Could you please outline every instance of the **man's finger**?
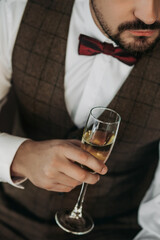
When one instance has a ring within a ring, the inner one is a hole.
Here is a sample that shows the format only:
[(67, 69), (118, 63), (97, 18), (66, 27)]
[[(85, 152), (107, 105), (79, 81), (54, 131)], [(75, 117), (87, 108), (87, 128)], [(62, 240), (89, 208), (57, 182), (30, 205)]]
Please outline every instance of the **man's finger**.
[(98, 181), (99, 181), (100, 178), (98, 174), (93, 174), (85, 170), (73, 162), (72, 162), (68, 160), (68, 163), (66, 163), (65, 168), (63, 170), (64, 174), (68, 176), (69, 176), (77, 181), (82, 182), (80, 183), (85, 182), (89, 184), (94, 184)]
[(105, 164), (101, 161), (92, 156), (91, 154), (85, 151), (78, 147), (74, 146), (75, 147), (69, 148), (69, 147), (65, 149), (64, 153), (65, 157), (73, 161), (75, 161), (81, 164), (86, 166), (91, 169), (95, 172), (101, 174), (106, 174), (107, 170), (107, 168)]

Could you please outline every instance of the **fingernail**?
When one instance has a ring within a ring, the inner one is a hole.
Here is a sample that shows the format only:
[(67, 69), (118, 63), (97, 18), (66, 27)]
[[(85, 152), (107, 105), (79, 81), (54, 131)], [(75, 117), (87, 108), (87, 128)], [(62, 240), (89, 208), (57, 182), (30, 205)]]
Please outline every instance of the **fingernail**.
[(107, 172), (107, 168), (108, 167), (104, 166), (101, 172), (103, 174), (105, 174)]

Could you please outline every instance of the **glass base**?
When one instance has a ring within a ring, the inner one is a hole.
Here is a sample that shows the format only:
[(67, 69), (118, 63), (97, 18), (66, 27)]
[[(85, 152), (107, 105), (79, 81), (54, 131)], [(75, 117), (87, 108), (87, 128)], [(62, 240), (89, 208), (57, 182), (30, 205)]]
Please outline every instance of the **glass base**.
[(92, 219), (88, 214), (84, 212), (82, 217), (80, 218), (74, 218), (70, 216), (71, 212), (66, 210), (67, 211), (58, 211), (55, 216), (56, 223), (57, 223), (59, 227), (63, 229), (65, 231), (74, 234), (78, 235), (82, 235), (90, 232), (94, 227), (94, 223)]

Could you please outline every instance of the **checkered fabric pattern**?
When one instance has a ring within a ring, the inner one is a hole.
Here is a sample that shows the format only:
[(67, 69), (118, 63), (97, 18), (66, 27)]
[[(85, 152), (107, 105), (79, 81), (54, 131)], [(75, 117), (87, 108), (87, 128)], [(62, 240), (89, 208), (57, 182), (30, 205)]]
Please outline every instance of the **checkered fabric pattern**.
[[(95, 239), (102, 240), (131, 240), (139, 229), (136, 218), (138, 206), (142, 198), (152, 179), (156, 166), (158, 158), (158, 143), (160, 136), (160, 90), (159, 86), (160, 82), (160, 44), (158, 43), (151, 53), (146, 54), (136, 65), (126, 81), (109, 106), (115, 110), (121, 115), (122, 119), (117, 141), (115, 145), (112, 153), (108, 161), (109, 173), (101, 178), (100, 182), (93, 186), (89, 186), (84, 207), (87, 211), (91, 213), (96, 225), (93, 231), (89, 234), (85, 236), (73, 236), (66, 233), (57, 227), (54, 220), (54, 215), (57, 210), (63, 208), (72, 208), (76, 201), (79, 191), (79, 187), (67, 194), (63, 194), (47, 192), (34, 186), (28, 181), (24, 183), (25, 191), (13, 188), (7, 184), (0, 184), (0, 235), (1, 239), (9, 240), (13, 239), (20, 240), (52, 240), (50, 239), (76, 240), (80, 239), (87, 240)], [(65, 105), (63, 84), (65, 51), (68, 28), (73, 1), (71, 0), (29, 0), (21, 24), (15, 46), (13, 56), (13, 83), (20, 109), (22, 113), (22, 119), (26, 127), (25, 130), (29, 137), (37, 139), (72, 137), (79, 136), (80, 130), (76, 129), (69, 117)]]
[[(66, 133), (73, 125), (66, 111), (63, 93), (64, 91), (63, 81), (64, 75), (64, 67), (66, 43), (71, 10), (72, 8), (73, 0), (68, 0), (64, 1), (60, 0), (51, 0), (49, 1), (29, 1), (22, 22), (18, 37), (16, 43), (13, 57), (14, 70), (13, 75), (13, 80), (18, 99), (20, 99), (20, 105), (23, 115), (23, 120), (25, 124), (27, 133), (30, 137), (38, 139), (52, 138), (54, 133), (54, 138), (64, 138)], [(14, 60), (19, 58), (18, 62)]]

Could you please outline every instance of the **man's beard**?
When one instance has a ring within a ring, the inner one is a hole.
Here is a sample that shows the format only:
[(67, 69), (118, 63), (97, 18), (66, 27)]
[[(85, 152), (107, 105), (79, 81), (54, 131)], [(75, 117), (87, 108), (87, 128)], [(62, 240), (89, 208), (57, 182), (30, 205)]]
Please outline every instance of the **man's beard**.
[(150, 39), (149, 37), (145, 36), (133, 36), (133, 41), (129, 43), (128, 43), (121, 37), (123, 32), (127, 30), (155, 30), (160, 29), (160, 23), (158, 22), (153, 23), (155, 24), (149, 25), (148, 25), (142, 22), (142, 21), (138, 19), (136, 20), (137, 21), (124, 23), (118, 26), (118, 33), (116, 34), (112, 34), (109, 28), (105, 24), (105, 32), (116, 44), (125, 49), (129, 52), (136, 56), (138, 56), (151, 50), (155, 45), (160, 38), (160, 34), (154, 39)]
[(92, 8), (97, 19), (101, 27), (108, 37), (114, 41), (117, 45), (134, 55), (137, 56), (141, 55), (143, 53), (150, 51), (155, 45), (160, 38), (160, 32), (159, 35), (154, 39), (150, 39), (149, 37), (145, 36), (133, 36), (134, 40), (129, 43), (127, 43), (126, 39), (122, 37), (122, 34), (127, 30), (160, 30), (160, 22), (156, 21), (156, 22), (150, 25), (145, 24), (145, 23), (138, 19), (133, 22), (129, 22), (123, 23), (118, 26), (118, 30), (116, 34), (113, 34), (111, 30), (106, 22), (104, 22), (102, 14), (101, 14), (95, 5), (93, 0), (91, 0), (91, 2)]

